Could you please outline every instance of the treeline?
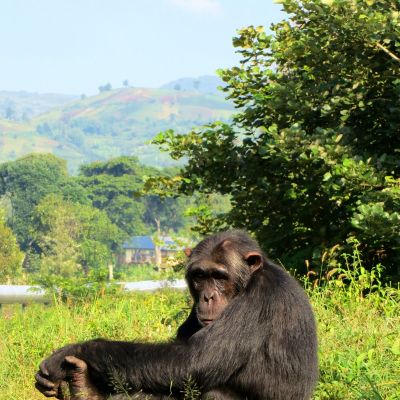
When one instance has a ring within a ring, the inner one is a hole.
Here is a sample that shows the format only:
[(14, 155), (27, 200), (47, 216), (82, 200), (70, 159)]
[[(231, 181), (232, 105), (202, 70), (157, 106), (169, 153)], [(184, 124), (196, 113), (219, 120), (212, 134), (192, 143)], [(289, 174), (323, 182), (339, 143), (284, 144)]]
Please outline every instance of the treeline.
[(172, 169), (161, 170), (143, 165), (134, 157), (122, 157), (103, 162), (96, 162), (82, 166), (78, 176), (69, 176), (65, 161), (51, 154), (31, 154), (17, 160), (0, 164), (0, 195), (1, 201), (0, 216), (0, 283), (22, 281), (24, 275), (28, 275), (70, 277), (92, 273), (103, 270), (111, 263), (115, 263), (115, 254), (126, 238), (136, 235), (153, 234), (157, 231), (181, 233), (188, 230), (188, 218), (184, 219), (184, 213), (188, 206), (196, 202), (194, 198), (174, 197), (163, 198), (158, 195), (144, 192), (144, 181), (146, 176), (167, 177), (176, 172)]

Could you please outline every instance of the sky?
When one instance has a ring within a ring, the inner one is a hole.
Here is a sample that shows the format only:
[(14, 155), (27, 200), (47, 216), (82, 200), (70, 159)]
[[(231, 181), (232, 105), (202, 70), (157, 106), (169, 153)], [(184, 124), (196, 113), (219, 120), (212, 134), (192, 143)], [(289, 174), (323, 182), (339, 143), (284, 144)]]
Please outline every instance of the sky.
[(180, 78), (215, 74), (217, 68), (236, 66), (238, 58), (232, 46), (232, 39), (239, 28), (250, 25), (262, 25), (267, 26), (284, 18), (280, 5), (270, 0), (28, 0), (0, 0), (0, 90), (21, 90), (40, 93), (93, 94), (98, 93), (98, 87), (109, 82), (114, 87), (120, 87), (126, 78), (133, 87), (158, 87), (170, 81)]

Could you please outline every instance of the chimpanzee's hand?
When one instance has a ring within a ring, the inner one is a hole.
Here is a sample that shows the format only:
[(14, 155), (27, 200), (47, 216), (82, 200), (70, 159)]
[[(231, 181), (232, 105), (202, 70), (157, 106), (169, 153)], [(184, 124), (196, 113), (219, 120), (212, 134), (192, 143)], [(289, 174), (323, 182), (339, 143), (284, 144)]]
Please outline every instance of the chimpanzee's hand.
[(35, 386), (45, 397), (57, 397), (59, 400), (64, 398), (63, 390), (66, 386), (61, 383), (66, 380), (67, 370), (66, 371), (65, 357), (74, 354), (77, 345), (68, 345), (58, 350), (40, 364), (39, 369), (35, 376), (36, 382)]

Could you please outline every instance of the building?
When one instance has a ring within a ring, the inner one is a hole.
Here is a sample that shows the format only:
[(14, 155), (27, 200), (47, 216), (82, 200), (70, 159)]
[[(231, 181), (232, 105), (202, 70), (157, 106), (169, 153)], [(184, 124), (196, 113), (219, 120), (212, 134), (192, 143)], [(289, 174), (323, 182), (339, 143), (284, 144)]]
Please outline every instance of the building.
[(124, 265), (135, 264), (149, 264), (160, 265), (163, 260), (173, 255), (179, 250), (181, 250), (173, 240), (172, 238), (166, 236), (160, 238), (161, 245), (157, 246), (154, 241), (150, 236), (134, 236), (125, 242), (122, 246), (122, 250), (118, 258), (119, 263)]

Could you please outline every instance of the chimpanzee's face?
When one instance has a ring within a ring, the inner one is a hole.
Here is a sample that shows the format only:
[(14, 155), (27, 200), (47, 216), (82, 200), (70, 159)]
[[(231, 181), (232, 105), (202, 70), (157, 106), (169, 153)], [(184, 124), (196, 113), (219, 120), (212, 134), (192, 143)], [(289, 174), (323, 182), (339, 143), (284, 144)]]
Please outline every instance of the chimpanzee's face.
[(188, 248), (185, 252), (189, 259), (186, 276), (189, 286), (190, 291), (195, 302), (195, 308), (199, 322), (203, 326), (208, 325), (218, 318), (222, 312), (232, 299), (245, 288), (250, 277), (253, 272), (261, 267), (262, 263), (262, 257), (260, 253), (252, 251), (242, 253), (240, 247), (240, 243), (235, 243), (230, 240), (225, 240), (219, 243), (202, 245), (203, 242), (192, 251)]
[(190, 265), (187, 274), (190, 289), (196, 304), (197, 317), (201, 325), (205, 326), (211, 323), (218, 317), (235, 294), (234, 285), (227, 266), (205, 259)]

